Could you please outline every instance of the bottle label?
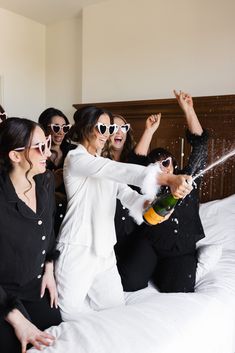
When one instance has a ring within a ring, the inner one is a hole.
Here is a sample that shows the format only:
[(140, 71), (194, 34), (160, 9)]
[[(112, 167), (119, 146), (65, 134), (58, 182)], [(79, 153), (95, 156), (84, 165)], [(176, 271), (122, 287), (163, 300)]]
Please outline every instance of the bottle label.
[(156, 213), (152, 207), (150, 207), (144, 214), (143, 216), (145, 221), (149, 224), (151, 225), (155, 225), (161, 222), (161, 221), (165, 218), (161, 216)]

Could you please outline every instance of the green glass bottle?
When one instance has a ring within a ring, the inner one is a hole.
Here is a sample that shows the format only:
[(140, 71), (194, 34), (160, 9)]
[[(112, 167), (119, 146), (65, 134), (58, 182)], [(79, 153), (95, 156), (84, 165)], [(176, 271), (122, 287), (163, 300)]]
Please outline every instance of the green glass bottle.
[(161, 195), (156, 197), (156, 198), (147, 209), (144, 213), (143, 216), (144, 221), (149, 225), (155, 225), (161, 222), (164, 218), (176, 205), (179, 201), (180, 199), (175, 197), (169, 192), (168, 192)]

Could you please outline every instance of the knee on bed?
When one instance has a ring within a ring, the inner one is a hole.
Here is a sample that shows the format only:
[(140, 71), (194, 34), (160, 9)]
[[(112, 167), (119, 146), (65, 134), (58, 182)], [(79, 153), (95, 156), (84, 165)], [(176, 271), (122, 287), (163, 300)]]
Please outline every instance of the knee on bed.
[(131, 292), (146, 288), (148, 285), (148, 279), (144, 278), (143, 278), (137, 273), (134, 273), (130, 274), (126, 274), (122, 276), (121, 277), (122, 281), (123, 289), (125, 292)]

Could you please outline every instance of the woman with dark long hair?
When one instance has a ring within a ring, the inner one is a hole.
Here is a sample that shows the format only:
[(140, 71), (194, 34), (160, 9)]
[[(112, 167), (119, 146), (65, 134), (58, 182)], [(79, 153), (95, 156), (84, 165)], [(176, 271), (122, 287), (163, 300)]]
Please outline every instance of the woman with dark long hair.
[(57, 291), (53, 272), (54, 261), (60, 253), (55, 249), (55, 243), (53, 227), (54, 197), (54, 178), (50, 171), (46, 171), (46, 161), (50, 154), (50, 135), (46, 138), (44, 132), (37, 123), (26, 119), (14, 118), (9, 118), (0, 124), (0, 249), (1, 264), (0, 269), (0, 341), (1, 353), (15, 353), (26, 352), (26, 347), (28, 343), (40, 350), (43, 346), (47, 346), (54, 341), (54, 337), (42, 331), (53, 325), (58, 325), (61, 321), (60, 311), (57, 307)]
[(68, 152), (72, 149), (76, 148), (75, 145), (70, 143), (66, 137), (71, 127), (68, 119), (63, 112), (58, 109), (51, 107), (43, 111), (39, 117), (38, 122), (43, 128), (46, 134), (50, 134), (52, 140), (51, 151), (51, 155), (48, 159), (47, 164), (47, 168), (53, 172), (55, 179), (55, 187), (56, 209), (55, 220), (54, 225), (55, 235), (57, 236), (61, 224), (66, 211), (67, 204), (66, 195), (64, 187), (63, 176), (63, 168), (64, 160)]

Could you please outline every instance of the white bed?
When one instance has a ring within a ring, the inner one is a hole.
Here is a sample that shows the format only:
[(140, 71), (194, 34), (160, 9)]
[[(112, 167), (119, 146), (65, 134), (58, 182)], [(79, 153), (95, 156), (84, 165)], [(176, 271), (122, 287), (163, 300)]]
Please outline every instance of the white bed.
[[(146, 289), (132, 293), (126, 293), (126, 306), (116, 308), (98, 312), (83, 312), (76, 322), (66, 322), (57, 327), (52, 327), (47, 330), (58, 338), (52, 346), (44, 349), (44, 353), (194, 353), (235, 353), (235, 194), (227, 198), (202, 204), (200, 211), (206, 234), (206, 238), (199, 242), (200, 256), (200, 262), (198, 270), (198, 277), (195, 293), (175, 293), (167, 294), (159, 293), (150, 286)], [(34, 353), (39, 352), (33, 348), (28, 351)]]

